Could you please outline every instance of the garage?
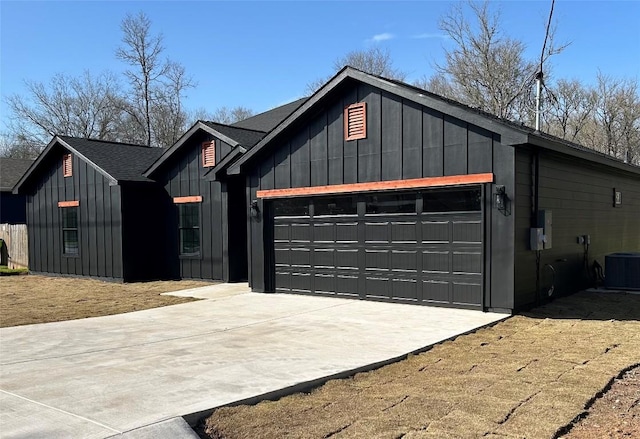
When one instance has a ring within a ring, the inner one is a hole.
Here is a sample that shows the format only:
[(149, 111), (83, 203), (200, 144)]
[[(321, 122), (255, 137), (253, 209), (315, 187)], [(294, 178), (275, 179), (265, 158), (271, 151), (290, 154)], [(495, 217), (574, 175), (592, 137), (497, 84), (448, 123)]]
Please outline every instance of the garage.
[(462, 307), (482, 308), (483, 292), (483, 192), (481, 186), (404, 192), (396, 191), (313, 197), (274, 199), (268, 209), (273, 218), (269, 223), (273, 225), (273, 262), (275, 291), (280, 292), (345, 296), (366, 299)]

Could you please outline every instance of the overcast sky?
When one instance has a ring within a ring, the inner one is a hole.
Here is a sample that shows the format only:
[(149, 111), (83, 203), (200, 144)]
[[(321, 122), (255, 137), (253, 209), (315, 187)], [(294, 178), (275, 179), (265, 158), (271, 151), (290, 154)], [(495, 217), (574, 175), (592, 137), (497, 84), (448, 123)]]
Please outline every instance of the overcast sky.
[[(349, 51), (377, 45), (390, 51), (397, 68), (408, 72), (408, 83), (432, 72), (433, 63), (442, 60), (443, 48), (453, 46), (438, 28), (438, 20), (451, 6), (452, 2), (438, 1), (391, 2), (331, 1), (316, 2), (306, 1), (273, 2), (157, 1), (136, 2), (124, 1), (23, 1), (15, 2), (2, 0), (0, 4), (1, 50), (0, 89), (2, 97), (1, 120), (5, 123), (7, 114), (4, 99), (8, 94), (25, 94), (24, 80), (46, 81), (58, 72), (77, 76), (87, 69), (96, 74), (106, 70), (121, 71), (124, 67), (113, 55), (121, 39), (120, 22), (127, 13), (145, 12), (152, 21), (152, 30), (163, 33), (167, 56), (183, 64), (199, 86), (189, 92), (187, 107), (213, 110), (218, 107), (243, 105), (259, 112), (303, 96), (306, 84), (318, 78), (332, 74), (333, 60)], [(621, 77), (640, 77), (640, 1), (585, 1), (557, 0), (554, 13), (558, 40), (571, 43), (564, 53), (554, 58), (553, 73), (555, 77), (570, 77), (592, 82), (599, 68), (603, 73)], [(505, 34), (525, 41), (531, 57), (539, 57), (551, 0), (521, 1), (494, 2), (501, 8)]]

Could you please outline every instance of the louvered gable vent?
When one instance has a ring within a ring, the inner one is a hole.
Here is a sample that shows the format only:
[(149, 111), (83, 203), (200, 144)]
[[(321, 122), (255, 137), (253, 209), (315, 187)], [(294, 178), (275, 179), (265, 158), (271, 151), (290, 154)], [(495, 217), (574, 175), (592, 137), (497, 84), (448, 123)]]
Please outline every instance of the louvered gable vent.
[(215, 164), (215, 141), (208, 142), (204, 142), (202, 145), (202, 163), (203, 167), (213, 167)]
[(362, 102), (362, 103), (353, 104), (345, 108), (344, 121), (345, 119), (345, 141), (354, 140), (366, 138), (366, 103)]
[(67, 154), (63, 155), (63, 176), (66, 177), (71, 177), (72, 175), (72, 155), (70, 154)]

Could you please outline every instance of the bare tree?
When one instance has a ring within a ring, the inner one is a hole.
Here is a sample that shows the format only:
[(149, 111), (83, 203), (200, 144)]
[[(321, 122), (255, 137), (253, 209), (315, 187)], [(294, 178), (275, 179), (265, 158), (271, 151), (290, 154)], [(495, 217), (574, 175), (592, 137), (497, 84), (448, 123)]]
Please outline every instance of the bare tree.
[[(394, 80), (404, 81), (407, 75), (406, 73), (394, 67), (390, 52), (386, 49), (375, 46), (368, 49), (351, 51), (335, 60), (333, 64), (333, 68), (335, 72), (339, 71), (346, 66), (350, 66), (364, 72)], [(307, 84), (306, 91), (308, 94), (312, 94), (328, 81), (330, 77), (315, 80)]]
[(580, 142), (584, 137), (584, 131), (592, 117), (597, 101), (597, 96), (595, 91), (589, 89), (577, 80), (561, 80), (554, 85), (547, 88), (546, 96), (543, 114), (544, 125), (547, 132), (560, 138), (574, 142)]
[(131, 67), (125, 73), (130, 85), (132, 99), (127, 101), (124, 109), (129, 115), (130, 122), (135, 122), (144, 133), (144, 143), (148, 145), (156, 144), (162, 146), (169, 146), (177, 138), (176, 133), (184, 128), (186, 117), (181, 105), (182, 98), (187, 89), (194, 87), (194, 83), (185, 73), (183, 66), (173, 61), (162, 59), (164, 50), (162, 34), (152, 35), (151, 30), (151, 21), (142, 11), (138, 15), (127, 15), (121, 25), (123, 45), (116, 50), (116, 57)]
[(88, 71), (76, 78), (61, 74), (55, 75), (48, 84), (40, 82), (26, 82), (28, 96), (14, 95), (8, 97), (7, 103), (12, 114), (8, 128), (11, 135), (17, 144), (40, 148), (48, 143), (52, 134), (62, 134), (74, 136), (113, 140), (117, 139), (117, 123), (120, 111), (117, 106), (120, 90), (116, 78), (110, 73), (104, 73), (93, 77)]
[[(503, 35), (501, 29), (501, 20), (499, 12), (490, 11), (488, 0), (481, 3), (470, 1), (464, 4), (458, 3), (439, 21), (440, 29), (456, 44), (453, 49), (445, 50), (445, 62), (441, 65), (436, 65), (436, 75), (431, 79), (421, 81), (428, 89), (445, 94), (445, 96), (504, 118), (515, 120), (527, 119), (530, 107), (530, 92), (540, 63), (524, 58), (525, 45), (520, 41)], [(549, 41), (542, 56), (542, 62), (563, 50), (565, 46), (555, 47), (553, 43), (553, 29), (551, 29)], [(465, 4), (471, 12), (471, 21), (466, 17)]]
[(254, 115), (253, 110), (245, 107), (240, 106), (232, 108), (224, 107), (217, 108), (215, 111), (208, 119), (215, 122), (225, 124), (232, 124), (239, 121), (246, 119)]

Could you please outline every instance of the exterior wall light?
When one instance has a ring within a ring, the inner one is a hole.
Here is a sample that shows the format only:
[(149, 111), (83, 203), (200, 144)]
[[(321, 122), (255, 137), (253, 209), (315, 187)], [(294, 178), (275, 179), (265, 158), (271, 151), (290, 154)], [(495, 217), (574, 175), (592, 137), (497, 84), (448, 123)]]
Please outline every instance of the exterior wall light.
[(494, 206), (501, 212), (505, 215), (509, 215), (510, 213), (508, 203), (509, 205), (509, 200), (507, 195), (506, 190), (504, 185), (497, 185), (495, 188), (495, 192), (493, 196), (494, 200)]
[(260, 213), (260, 208), (257, 200), (252, 200), (250, 206), (250, 212), (252, 217), (259, 217)]

